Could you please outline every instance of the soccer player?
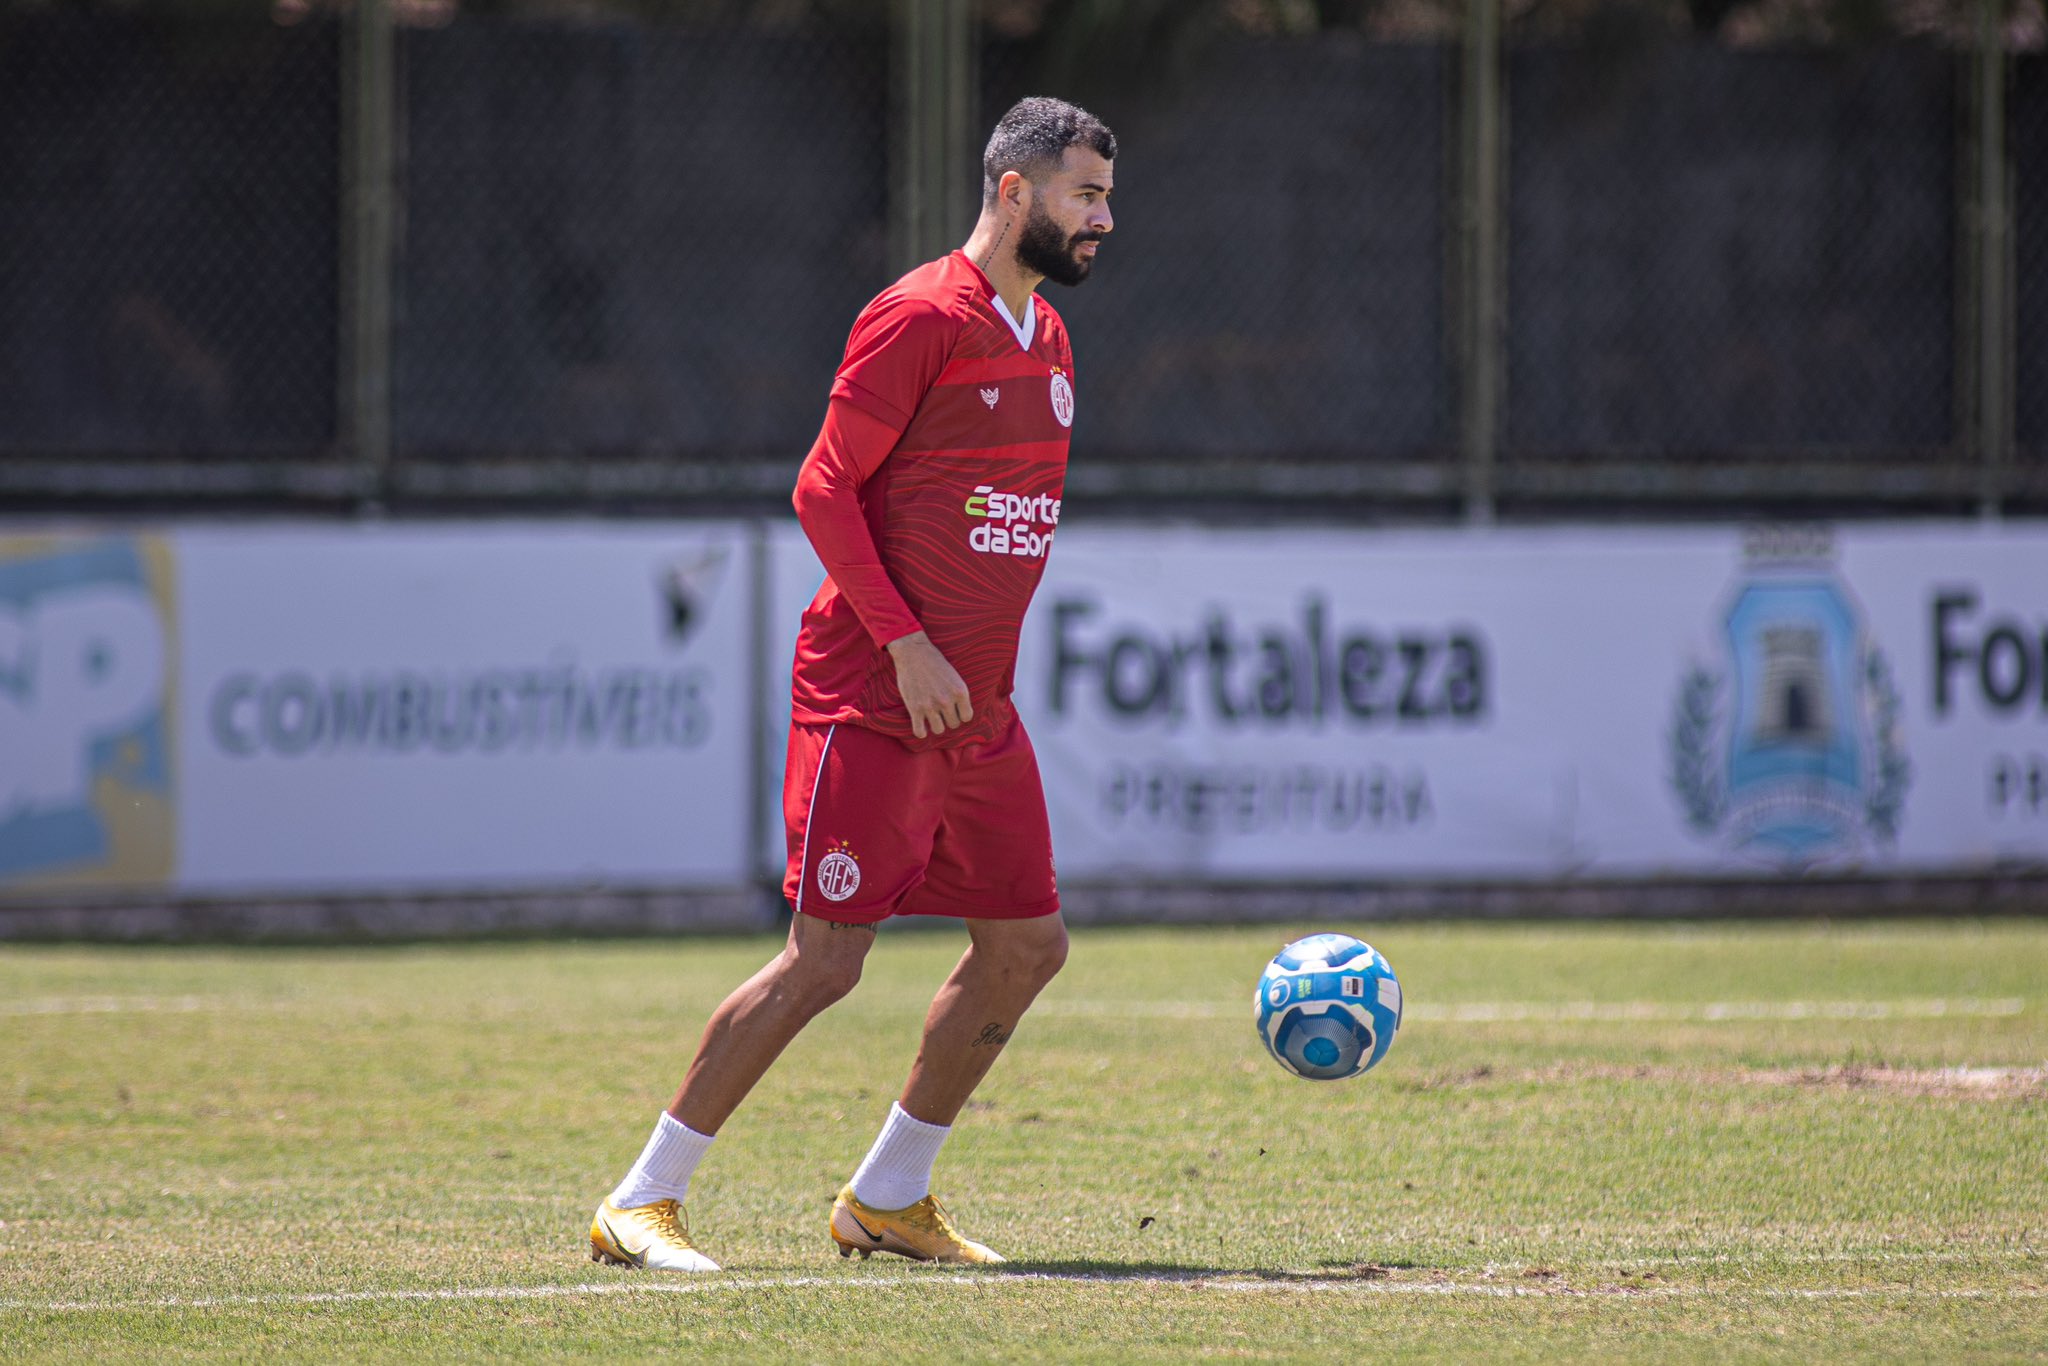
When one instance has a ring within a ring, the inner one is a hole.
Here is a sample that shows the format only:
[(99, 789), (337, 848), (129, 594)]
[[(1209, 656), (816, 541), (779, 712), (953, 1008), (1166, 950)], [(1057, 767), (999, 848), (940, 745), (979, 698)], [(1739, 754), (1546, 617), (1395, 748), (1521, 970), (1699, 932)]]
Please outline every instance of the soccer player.
[(895, 914), (964, 918), (970, 945), (930, 1006), (916, 1059), (875, 1143), (833, 1205), (828, 1231), (844, 1255), (882, 1251), (930, 1261), (993, 1263), (1003, 1258), (959, 1234), (931, 1192), (931, 1170), (951, 1125), (1067, 952), (1040, 778), (1031, 745), (1010, 701), (1020, 626), (1056, 533), (1075, 401), (1071, 351), (1061, 318), (1034, 293), (1041, 280), (1080, 284), (1113, 223), (1109, 206), (1116, 139), (1092, 114), (1057, 99), (1027, 98), (1000, 120), (984, 152), (983, 209), (964, 248), (914, 270), (872, 300), (853, 326), (820, 433), (798, 476), (794, 507), (829, 576), (804, 615), (796, 653), (784, 799), (789, 855), (784, 891), (795, 913), (785, 948), (714, 1011), (680, 1088), (631, 1171), (597, 1210), (590, 1235), (593, 1260), (683, 1272), (718, 1269), (690, 1240), (681, 1209), (693, 1173), (725, 1121), (803, 1026), (854, 987), (880, 922)]

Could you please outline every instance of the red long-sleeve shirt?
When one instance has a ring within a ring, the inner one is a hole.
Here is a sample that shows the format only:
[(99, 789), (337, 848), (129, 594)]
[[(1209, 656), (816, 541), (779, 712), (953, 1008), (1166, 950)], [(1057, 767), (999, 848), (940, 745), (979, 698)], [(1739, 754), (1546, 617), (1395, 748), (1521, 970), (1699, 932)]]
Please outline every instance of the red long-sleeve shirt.
[[(914, 270), (871, 302), (856, 321), (835, 381), (825, 424), (799, 475), (794, 498), (798, 517), (829, 575), (804, 615), (793, 670), (793, 714), (800, 722), (861, 724), (919, 748), (980, 743), (1008, 723), (1018, 637), (1058, 522), (1074, 405), (1071, 350), (1059, 316), (1035, 296), (1021, 330), (1004, 313), (986, 276), (959, 252)], [(923, 628), (966, 683), (975, 718), (965, 727), (915, 741), (885, 645)]]

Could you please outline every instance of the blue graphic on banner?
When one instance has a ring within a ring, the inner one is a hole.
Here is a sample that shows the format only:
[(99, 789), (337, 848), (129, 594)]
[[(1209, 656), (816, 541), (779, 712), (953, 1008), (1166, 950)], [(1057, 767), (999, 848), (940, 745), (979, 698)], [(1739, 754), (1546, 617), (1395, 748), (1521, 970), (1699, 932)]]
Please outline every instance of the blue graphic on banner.
[(1889, 662), (1863, 629), (1856, 606), (1831, 564), (1802, 561), (1752, 563), (1735, 593), (1724, 623), (1725, 668), (1695, 665), (1682, 684), (1670, 738), (1671, 780), (1691, 828), (1734, 849), (1790, 869), (1894, 843), (1911, 770), (1898, 733), (1899, 700)]
[(169, 674), (168, 628), (154, 586), (148, 538), (127, 538), (75, 544), (0, 540), (0, 884), (42, 874), (78, 874), (124, 881), (160, 879), (168, 873), (171, 767), (166, 697)]

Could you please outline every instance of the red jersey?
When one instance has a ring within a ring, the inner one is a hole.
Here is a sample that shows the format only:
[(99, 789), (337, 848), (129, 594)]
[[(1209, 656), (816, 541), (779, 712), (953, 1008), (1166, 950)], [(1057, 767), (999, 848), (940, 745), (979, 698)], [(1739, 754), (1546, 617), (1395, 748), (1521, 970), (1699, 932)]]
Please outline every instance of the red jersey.
[[(986, 276), (959, 251), (911, 272), (868, 304), (854, 325), (832, 389), (831, 414), (798, 479), (795, 502), (800, 519), (829, 576), (803, 616), (793, 671), (793, 715), (799, 722), (860, 724), (920, 749), (980, 743), (999, 733), (1011, 717), (1015, 659), (1024, 613), (1040, 581), (1059, 517), (1074, 405), (1071, 349), (1060, 317), (1034, 294), (1023, 328), (1012, 326)], [(915, 740), (886, 644), (922, 628), (967, 685), (974, 716), (966, 727)]]

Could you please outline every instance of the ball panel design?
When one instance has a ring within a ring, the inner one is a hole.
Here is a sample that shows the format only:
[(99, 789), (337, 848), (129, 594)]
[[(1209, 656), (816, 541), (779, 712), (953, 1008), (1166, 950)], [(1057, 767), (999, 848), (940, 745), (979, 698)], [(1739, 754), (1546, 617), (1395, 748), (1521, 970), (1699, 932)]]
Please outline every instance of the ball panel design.
[(1400, 1025), (1402, 1007), (1400, 988), (1386, 959), (1363, 942), (1342, 934), (1322, 933), (1298, 940), (1282, 949), (1262, 973), (1254, 999), (1255, 1021), (1262, 1042), (1281, 1065), (1298, 1076), (1316, 1080), (1335, 1080), (1362, 1074), (1384, 1058)]
[(1271, 1045), (1276, 1058), (1297, 1075), (1316, 1080), (1334, 1080), (1362, 1074), (1376, 1044), (1370, 1023), (1349, 1008), (1304, 1006), (1282, 1012), (1271, 1036)]
[(1333, 933), (1324, 933), (1306, 937), (1284, 947), (1272, 962), (1291, 971), (1310, 967), (1339, 967), (1362, 954), (1370, 956), (1373, 952), (1367, 945), (1349, 936)]

